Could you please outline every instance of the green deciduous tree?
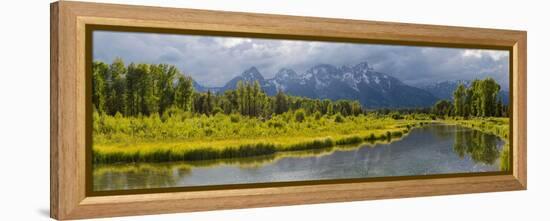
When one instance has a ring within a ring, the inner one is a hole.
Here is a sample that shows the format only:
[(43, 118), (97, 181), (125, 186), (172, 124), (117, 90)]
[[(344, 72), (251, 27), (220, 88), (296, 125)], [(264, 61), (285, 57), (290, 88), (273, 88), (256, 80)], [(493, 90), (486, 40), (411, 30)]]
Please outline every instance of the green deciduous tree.
[(175, 91), (174, 98), (175, 102), (175, 106), (183, 110), (184, 111), (191, 111), (191, 107), (193, 102), (193, 95), (194, 93), (193, 82), (192, 78), (188, 76), (181, 75), (178, 77), (177, 84)]
[(331, 115), (338, 114), (342, 117), (363, 114), (365, 110), (358, 101), (344, 100), (332, 101), (327, 99), (321, 100), (287, 95), (280, 90), (274, 97), (268, 97), (258, 81), (253, 82), (239, 81), (235, 90), (227, 90), (222, 93), (212, 91), (202, 92), (195, 91), (193, 78), (182, 74), (175, 66), (164, 64), (157, 64), (131, 63), (126, 67), (122, 59), (116, 58), (110, 65), (100, 62), (94, 62), (92, 66), (92, 100), (94, 108), (99, 115), (105, 114), (113, 116), (136, 116), (140, 115), (151, 116), (159, 116), (158, 120), (166, 120), (170, 115), (191, 112), (212, 116), (217, 113), (232, 114), (238, 113), (243, 116), (271, 119), (272, 115), (284, 114), (288, 112), (296, 112), (296, 120), (301, 121), (314, 113), (316, 119), (321, 119), (321, 115)]
[(453, 93), (454, 113), (457, 116), (461, 116), (465, 117), (472, 116), (483, 117), (500, 116), (504, 116), (502, 109), (505, 107), (498, 96), (500, 89), (500, 84), (499, 86), (493, 78), (487, 78), (483, 80), (474, 80), (469, 88), (465, 88), (462, 84), (457, 87)]
[(126, 86), (125, 77), (127, 70), (122, 59), (120, 58), (116, 58), (111, 65), (110, 65), (105, 78), (106, 82), (106, 86), (105, 90), (106, 94), (106, 111), (110, 114), (114, 115), (118, 112), (121, 113), (125, 113), (125, 104)]
[(447, 116), (451, 115), (453, 110), (453, 106), (451, 102), (447, 100), (441, 100), (437, 102), (436, 103), (433, 108), (433, 113), (439, 116)]
[(453, 94), (454, 104), (454, 114), (458, 116), (463, 116), (465, 115), (466, 95), (466, 89), (464, 85), (462, 84), (460, 84), (456, 89)]
[(100, 113), (104, 113), (106, 109), (106, 91), (105, 93), (106, 87), (105, 76), (107, 76), (108, 65), (102, 62), (93, 62), (92, 67), (92, 103), (95, 109)]

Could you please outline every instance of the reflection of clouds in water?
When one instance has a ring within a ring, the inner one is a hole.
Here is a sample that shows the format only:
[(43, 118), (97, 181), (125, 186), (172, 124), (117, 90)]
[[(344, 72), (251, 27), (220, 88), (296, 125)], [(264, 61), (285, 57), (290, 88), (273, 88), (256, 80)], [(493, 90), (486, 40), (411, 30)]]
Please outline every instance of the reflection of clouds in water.
[(499, 159), (504, 142), (498, 137), (462, 127), (443, 125), (430, 125), (419, 128), (415, 128), (404, 138), (391, 143), (370, 145), (365, 144), (357, 148), (350, 147), (330, 148), (312, 151), (292, 152), (259, 157), (222, 160), (164, 163), (144, 163), (120, 165), (98, 165), (93, 172), (93, 181), (95, 190), (119, 189), (136, 189), (166, 187), (217, 185), (229, 184), (317, 180), (374, 177), (402, 176), (475, 172), (500, 171)]

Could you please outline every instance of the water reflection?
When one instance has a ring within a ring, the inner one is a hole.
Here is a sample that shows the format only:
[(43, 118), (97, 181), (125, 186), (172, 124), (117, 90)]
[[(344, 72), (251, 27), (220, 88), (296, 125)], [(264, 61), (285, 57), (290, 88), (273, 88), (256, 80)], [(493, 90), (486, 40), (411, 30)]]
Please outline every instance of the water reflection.
[(180, 178), (190, 173), (191, 169), (190, 167), (184, 164), (162, 163), (156, 164), (133, 164), (111, 165), (104, 165), (96, 166), (93, 171), (93, 181), (94, 189), (109, 190), (143, 188), (152, 188), (171, 187), (175, 186)]
[(488, 135), (476, 130), (462, 129), (458, 129), (456, 132), (454, 146), (454, 151), (462, 158), (468, 156), (472, 158), (475, 162), (482, 163), (490, 165), (495, 163), (495, 162), (499, 157), (501, 152), (499, 148), (501, 146), (500, 141), (498, 137), (492, 135)]
[(270, 155), (244, 158), (226, 159), (197, 161), (185, 162), (155, 163), (138, 163), (122, 164), (96, 165), (93, 170), (93, 182), (94, 190), (109, 190), (132, 189), (155, 188), (172, 187), (177, 186), (178, 180), (190, 174), (192, 168), (210, 168), (222, 165), (233, 165), (239, 168), (246, 169), (250, 169), (257, 168), (269, 163), (274, 163), (283, 158), (293, 158), (320, 157), (332, 153), (337, 149), (341, 150), (350, 149), (349, 145), (343, 147), (319, 149), (302, 151), (288, 152)]
[(311, 151), (287, 152), (266, 156), (234, 159), (188, 162), (124, 164), (120, 165), (101, 165), (94, 167), (93, 174), (94, 190), (110, 190), (215, 185), (231, 184), (333, 179), (375, 177), (476, 172), (500, 171), (501, 166), (508, 167), (501, 162), (507, 162), (501, 155), (507, 158), (508, 154), (501, 150), (504, 142), (495, 136), (462, 127), (443, 125), (431, 125), (412, 130), (410, 134), (400, 140), (389, 143), (365, 144), (359, 147), (340, 147), (323, 149)]

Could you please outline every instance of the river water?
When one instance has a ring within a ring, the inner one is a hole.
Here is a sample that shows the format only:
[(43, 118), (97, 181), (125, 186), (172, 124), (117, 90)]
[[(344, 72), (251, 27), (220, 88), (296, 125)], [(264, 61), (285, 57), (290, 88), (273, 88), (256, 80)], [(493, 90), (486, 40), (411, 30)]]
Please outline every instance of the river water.
[(207, 161), (197, 162), (148, 163), (104, 165), (95, 166), (93, 170), (93, 191), (137, 189), (235, 184), (336, 179), (401, 176), (500, 171), (500, 156), (502, 152), (504, 141), (495, 136), (459, 126), (443, 125), (436, 124), (414, 129), (406, 136), (399, 140), (386, 144), (364, 144), (353, 147), (339, 147), (313, 151), (295, 152), (290, 152), (268, 156), (240, 159)]

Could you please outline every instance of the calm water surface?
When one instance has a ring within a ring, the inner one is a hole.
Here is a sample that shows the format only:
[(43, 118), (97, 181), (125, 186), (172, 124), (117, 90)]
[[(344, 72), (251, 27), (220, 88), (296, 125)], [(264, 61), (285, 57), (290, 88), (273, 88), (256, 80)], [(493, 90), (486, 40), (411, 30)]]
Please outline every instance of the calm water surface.
[(377, 177), (478, 172), (500, 171), (500, 156), (505, 142), (496, 136), (457, 126), (441, 125), (432, 125), (414, 129), (403, 139), (388, 144), (362, 145), (358, 147), (341, 147), (315, 151), (286, 153), (267, 156), (242, 159), (208, 161), (188, 163), (179, 162), (154, 164), (148, 163), (107, 165), (101, 165), (93, 168), (93, 187), (95, 191), (110, 190), (155, 188), (233, 184), (314, 180)]

